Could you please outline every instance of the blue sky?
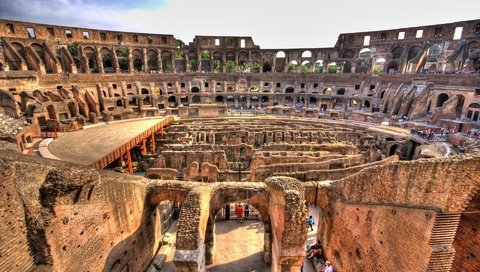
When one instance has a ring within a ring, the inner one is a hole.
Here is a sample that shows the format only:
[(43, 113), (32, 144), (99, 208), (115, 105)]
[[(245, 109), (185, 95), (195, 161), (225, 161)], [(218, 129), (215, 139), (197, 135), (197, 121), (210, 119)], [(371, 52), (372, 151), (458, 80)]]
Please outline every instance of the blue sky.
[(182, 0), (48, 0), (0, 0), (0, 18), (34, 22), (103, 29), (171, 34), (187, 43), (196, 35), (252, 36), (256, 44), (264, 48), (288, 48), (333, 47), (340, 33), (376, 30), (435, 24), (467, 20), (480, 19), (480, 0), (460, 0), (450, 1), (448, 5), (437, 0), (404, 0), (400, 1), (374, 0), (294, 0)]

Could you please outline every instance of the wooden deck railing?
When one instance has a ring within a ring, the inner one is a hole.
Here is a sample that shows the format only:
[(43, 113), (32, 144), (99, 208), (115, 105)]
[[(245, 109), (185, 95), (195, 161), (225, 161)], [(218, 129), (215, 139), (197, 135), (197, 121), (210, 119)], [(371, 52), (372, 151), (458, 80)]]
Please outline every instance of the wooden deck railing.
[(174, 120), (173, 116), (168, 115), (161, 122), (139, 134), (133, 138), (123, 144), (119, 147), (102, 158), (94, 163), (92, 166), (99, 168), (104, 168), (117, 159), (144, 140), (148, 138), (153, 134), (163, 129), (167, 125)]

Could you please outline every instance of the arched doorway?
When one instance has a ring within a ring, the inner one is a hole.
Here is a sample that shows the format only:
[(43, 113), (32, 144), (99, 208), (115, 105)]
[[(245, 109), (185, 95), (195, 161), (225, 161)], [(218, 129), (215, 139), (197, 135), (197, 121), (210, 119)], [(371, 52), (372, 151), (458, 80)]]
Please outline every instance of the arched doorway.
[(263, 72), (266, 73), (272, 72), (272, 65), (268, 62), (266, 63), (264, 63), (262, 69)]
[(251, 96), (251, 104), (250, 102), (251, 107), (255, 109), (256, 108), (259, 106), (259, 98), (257, 96), (253, 96), (252, 98)]
[(293, 105), (293, 98), (289, 96), (286, 96), (285, 99), (285, 106), (288, 107), (292, 107)]
[(227, 103), (227, 107), (230, 108), (235, 108), (235, 100), (233, 96), (227, 96), (227, 100), (226, 98)]
[(394, 144), (390, 146), (389, 151), (389, 156), (392, 156), (396, 154), (398, 146), (397, 144)]
[(443, 105), (449, 98), (448, 94), (442, 93), (438, 95), (436, 103), (436, 107), (439, 108), (437, 107), (442, 107)]
[(216, 96), (215, 98), (215, 102), (218, 104), (224, 104), (224, 97), (222, 96)]
[(168, 107), (172, 108), (176, 108), (178, 106), (176, 97), (175, 96), (172, 96), (168, 97)]
[[(244, 188), (233, 190), (225, 189), (220, 189), (212, 196), (210, 204), (210, 215), (208, 219), (205, 234), (205, 264), (219, 263), (222, 264), (222, 270), (229, 271), (233, 271), (239, 268), (241, 269), (242, 265), (231, 261), (225, 261), (230, 257), (237, 259), (248, 258), (254, 260), (260, 264), (256, 271), (263, 271), (266, 264), (271, 263), (272, 241), (272, 236), (267, 204), (268, 199), (266, 190), (258, 190), (254, 191)], [(232, 245), (238, 248), (233, 250), (238, 253), (245, 252), (247, 256), (225, 256), (223, 252), (227, 251), (232, 252)], [(237, 205), (241, 206), (243, 211), (242, 216), (243, 221), (237, 221), (237, 216), (235, 212)], [(245, 209), (248, 206), (249, 213), (246, 218)], [(211, 266), (209, 269), (215, 270), (215, 266)], [(249, 262), (249, 268), (254, 265)], [(251, 254), (257, 255), (252, 258)]]

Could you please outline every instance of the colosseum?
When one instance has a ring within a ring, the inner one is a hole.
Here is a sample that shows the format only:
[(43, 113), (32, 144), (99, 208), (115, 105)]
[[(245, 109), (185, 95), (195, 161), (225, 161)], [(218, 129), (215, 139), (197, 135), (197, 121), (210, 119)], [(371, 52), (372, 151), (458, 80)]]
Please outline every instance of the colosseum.
[[(187, 44), (172, 35), (112, 31), (4, 20), (0, 18), (0, 216), (0, 271), (21, 271), (323, 271), (329, 262), (336, 271), (480, 271), (480, 20), (368, 32), (340, 34), (332, 48), (291, 48), (263, 49), (247, 36), (197, 36)], [(321, 252), (311, 245), (321, 241)], [(309, 227), (309, 215), (315, 220)]]

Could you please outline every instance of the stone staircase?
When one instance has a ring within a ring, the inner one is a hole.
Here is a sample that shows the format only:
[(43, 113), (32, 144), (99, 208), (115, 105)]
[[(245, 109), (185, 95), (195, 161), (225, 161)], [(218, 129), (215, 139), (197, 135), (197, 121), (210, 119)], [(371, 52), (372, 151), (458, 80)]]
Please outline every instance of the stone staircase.
[(461, 217), (461, 213), (437, 213), (429, 243), (431, 247), (432, 252), (427, 270), (429, 272), (441, 272), (450, 271), (455, 255), (455, 250), (453, 246), (453, 243)]

